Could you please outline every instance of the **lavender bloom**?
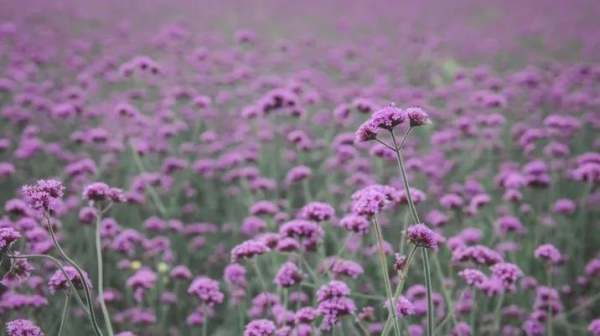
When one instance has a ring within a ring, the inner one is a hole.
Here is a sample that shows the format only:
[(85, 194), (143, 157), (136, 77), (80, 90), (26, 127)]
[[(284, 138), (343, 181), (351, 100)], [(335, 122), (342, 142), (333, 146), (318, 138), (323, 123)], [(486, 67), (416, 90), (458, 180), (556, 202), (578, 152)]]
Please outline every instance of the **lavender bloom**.
[(294, 263), (290, 262), (286, 262), (281, 266), (274, 279), (274, 283), (281, 287), (287, 288), (295, 285), (299, 283), (302, 279), (302, 275), (300, 270)]
[(231, 285), (241, 287), (246, 287), (247, 284), (246, 279), (246, 269), (242, 265), (233, 263), (227, 266), (224, 271), (224, 277), (225, 281)]
[(0, 251), (7, 249), (13, 242), (21, 238), (21, 236), (19, 232), (10, 227), (8, 227), (4, 228), (0, 227)]
[(412, 243), (418, 246), (436, 250), (438, 249), (439, 245), (445, 241), (444, 237), (428, 228), (425, 224), (416, 224), (411, 226), (407, 230), (407, 239)]
[(299, 214), (299, 218), (303, 219), (310, 220), (317, 222), (327, 221), (331, 219), (335, 216), (335, 211), (332, 206), (326, 203), (320, 202), (312, 202), (307, 204), (301, 209)]
[(369, 217), (378, 213), (391, 204), (400, 202), (401, 195), (395, 188), (387, 186), (377, 185), (371, 185), (356, 192), (352, 196), (352, 201), (351, 208), (353, 213), (357, 215)]
[(459, 274), (469, 286), (472, 286), (477, 287), (481, 285), (486, 281), (487, 281), (487, 278), (483, 273), (478, 270), (474, 269), (466, 269), (460, 272), (459, 273)]
[(234, 247), (231, 252), (231, 258), (232, 262), (237, 262), (243, 259), (248, 259), (258, 255), (262, 255), (270, 250), (266, 244), (259, 240), (248, 240)]
[(576, 206), (575, 202), (570, 199), (564, 198), (560, 199), (555, 202), (553, 208), (553, 212), (564, 215), (569, 215), (573, 214), (576, 210)]
[(110, 188), (107, 184), (100, 182), (95, 182), (85, 187), (83, 194), (84, 198), (91, 201), (102, 201), (109, 200), (116, 203), (120, 203), (125, 202), (125, 197), (123, 193), (120, 189), (116, 188)]
[[(63, 269), (69, 279), (65, 278), (65, 274), (60, 270), (56, 270), (49, 280), (48, 285), (52, 293), (62, 289), (67, 289), (70, 285), (71, 281), (75, 287), (80, 289), (84, 287), (82, 281), (77, 271), (74, 267), (70, 266), (64, 266)], [(87, 274), (88, 273), (83, 272), (84, 280), (87, 286), (91, 289), (92, 284)]]
[(471, 336), (472, 334), (471, 327), (465, 322), (460, 321), (462, 322), (458, 322), (452, 330), (450, 336)]
[(158, 277), (157, 277), (156, 273), (149, 269), (144, 267), (136, 271), (136, 273), (127, 279), (126, 286), (131, 287), (134, 292), (134, 296), (137, 301), (141, 302), (146, 291), (154, 287)]
[(408, 316), (416, 314), (415, 313), (415, 308), (412, 302), (407, 299), (406, 297), (402, 296), (401, 296), (397, 299), (395, 307), (397, 312), (398, 317), (400, 318)]
[(317, 292), (318, 310), (324, 317), (322, 329), (329, 330), (338, 322), (340, 316), (342, 316), (353, 313), (356, 309), (353, 301), (347, 297), (351, 293), (349, 288), (345, 283), (334, 280), (325, 285), (321, 286)]
[(22, 191), (25, 198), (30, 207), (37, 210), (41, 210), (52, 211), (55, 205), (56, 201), (64, 196), (64, 187), (61, 182), (54, 180), (38, 180), (35, 185), (27, 185), (22, 188)]
[[(21, 284), (27, 279), (29, 278), (34, 268), (25, 258), (15, 258), (11, 260), (9, 272), (5, 273), (0, 282), (2, 284), (8, 287), (16, 287)], [(19, 253), (14, 253), (17, 255)]]
[(244, 332), (244, 336), (275, 336), (276, 326), (272, 321), (264, 319), (260, 319), (258, 320), (254, 320), (248, 323), (245, 328)]
[(24, 319), (20, 319), (11, 321), (6, 324), (6, 328), (7, 336), (43, 336), (45, 335), (41, 329), (36, 325), (32, 321)]
[(519, 267), (514, 264), (505, 262), (501, 262), (495, 264), (491, 267), (492, 275), (498, 279), (502, 281), (504, 288), (508, 290), (514, 290), (517, 279), (523, 275), (523, 274)]
[(370, 223), (368, 219), (362, 216), (351, 214), (344, 216), (340, 221), (339, 225), (343, 227), (345, 230), (363, 235), (368, 233)]
[(559, 250), (551, 244), (544, 244), (539, 246), (538, 246), (534, 252), (534, 256), (539, 259), (553, 265), (559, 264), (563, 259), (563, 258)]
[(304, 247), (308, 250), (313, 250), (316, 246), (324, 237), (324, 232), (322, 228), (316, 223), (311, 221), (304, 220), (298, 219), (300, 220), (293, 220), (285, 223), (280, 227), (279, 232), (281, 236), (293, 238), (297, 238), (301, 240)]
[(285, 181), (287, 185), (295, 184), (304, 180), (312, 175), (312, 171), (309, 167), (305, 166), (298, 166), (291, 169), (290, 170), (287, 174)]
[(587, 329), (591, 334), (593, 336), (600, 336), (600, 318), (593, 320), (589, 325)]
[(218, 282), (214, 280), (207, 277), (199, 277), (195, 278), (189, 287), (187, 292), (194, 295), (204, 304), (211, 306), (222, 303), (224, 299), (224, 294), (220, 291)]
[(406, 112), (396, 107), (392, 103), (380, 109), (373, 114), (370, 119), (370, 123), (372, 127), (384, 129), (391, 130), (395, 127), (401, 124), (406, 120), (407, 116)]

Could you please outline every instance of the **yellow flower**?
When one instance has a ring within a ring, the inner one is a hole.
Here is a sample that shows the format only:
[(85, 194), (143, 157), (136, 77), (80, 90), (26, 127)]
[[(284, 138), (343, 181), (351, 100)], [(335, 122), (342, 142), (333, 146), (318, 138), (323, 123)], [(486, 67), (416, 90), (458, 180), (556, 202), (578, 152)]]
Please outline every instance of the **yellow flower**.
[(130, 266), (132, 270), (136, 270), (140, 269), (142, 265), (140, 261), (136, 260), (135, 260), (131, 262)]
[(165, 273), (169, 270), (169, 266), (165, 263), (164, 262), (160, 262), (157, 267), (159, 272), (161, 273)]

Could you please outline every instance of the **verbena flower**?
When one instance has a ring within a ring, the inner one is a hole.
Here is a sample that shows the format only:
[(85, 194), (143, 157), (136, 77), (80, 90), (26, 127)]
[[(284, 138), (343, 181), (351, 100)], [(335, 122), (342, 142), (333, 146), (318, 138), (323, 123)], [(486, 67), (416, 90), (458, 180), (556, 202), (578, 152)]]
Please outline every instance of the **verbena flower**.
[(195, 295), (201, 303), (211, 306), (223, 303), (224, 298), (224, 294), (220, 291), (218, 282), (214, 280), (207, 277), (196, 277), (193, 281), (186, 292), (191, 295)]
[(445, 241), (444, 237), (434, 231), (430, 229), (424, 224), (416, 224), (408, 227), (406, 234), (408, 241), (418, 246), (436, 250), (438, 249), (439, 245)]
[(43, 336), (45, 335), (41, 329), (30, 320), (24, 319), (18, 319), (10, 321), (6, 324), (6, 328), (7, 336)]

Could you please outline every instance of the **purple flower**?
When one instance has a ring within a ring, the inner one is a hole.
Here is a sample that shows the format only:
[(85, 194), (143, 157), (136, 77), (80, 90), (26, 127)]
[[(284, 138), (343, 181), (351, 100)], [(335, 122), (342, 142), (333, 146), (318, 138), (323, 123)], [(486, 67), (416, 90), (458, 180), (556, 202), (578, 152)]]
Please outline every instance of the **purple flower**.
[(557, 200), (554, 204), (553, 208), (553, 212), (560, 214), (566, 215), (570, 215), (574, 213), (576, 210), (576, 205), (574, 201), (570, 199), (564, 198)]
[(406, 112), (398, 108), (394, 105), (390, 104), (378, 110), (371, 116), (370, 120), (370, 124), (375, 128), (379, 128), (384, 129), (391, 130), (395, 127), (401, 124), (406, 120), (407, 116)]
[(301, 272), (299, 268), (295, 264), (291, 262), (286, 262), (281, 266), (274, 279), (274, 283), (281, 287), (287, 288), (293, 286), (297, 284), (301, 281), (303, 277)]
[(257, 319), (259, 320), (254, 320), (248, 323), (245, 328), (244, 332), (244, 336), (275, 336), (276, 326), (272, 321), (264, 319)]
[(459, 273), (459, 274), (469, 286), (473, 286), (477, 287), (483, 284), (487, 279), (487, 277), (483, 273), (478, 270), (474, 269), (466, 269), (460, 272)]
[(32, 321), (24, 319), (18, 319), (9, 322), (6, 324), (6, 328), (7, 336), (44, 336), (43, 331), (36, 325)]
[(311, 307), (303, 307), (297, 311), (295, 315), (295, 319), (296, 323), (310, 323), (314, 321), (318, 316), (318, 312), (315, 308)]
[(534, 252), (534, 256), (539, 259), (553, 265), (559, 264), (563, 259), (563, 258), (560, 252), (556, 247), (551, 244), (545, 244), (538, 246)]
[(491, 267), (492, 275), (498, 279), (502, 281), (504, 288), (508, 290), (514, 290), (515, 284), (518, 278), (522, 276), (523, 274), (520, 268), (516, 265), (511, 263), (505, 262), (501, 262), (495, 264)]
[(472, 334), (471, 328), (470, 327), (468, 323), (460, 321), (462, 322), (458, 322), (452, 330), (450, 336), (471, 336)]
[(296, 238), (300, 240), (305, 248), (308, 250), (313, 250), (316, 246), (323, 238), (325, 234), (323, 229), (316, 223), (312, 221), (297, 219), (285, 223), (281, 226), (279, 230), (279, 234), (284, 237)]
[(13, 242), (21, 238), (21, 236), (19, 232), (10, 227), (0, 227), (0, 251), (1, 251), (8, 248)]
[(187, 292), (194, 295), (203, 303), (209, 306), (222, 303), (224, 299), (224, 294), (220, 291), (218, 282), (214, 280), (207, 277), (199, 277), (195, 278), (189, 287)]
[(416, 314), (415, 313), (415, 308), (412, 302), (405, 297), (401, 296), (397, 299), (395, 307), (399, 318), (408, 316)]
[(370, 217), (380, 212), (390, 204), (398, 194), (393, 192), (395, 189), (388, 187), (377, 185), (372, 185), (355, 192), (352, 196), (352, 200), (351, 209), (353, 213), (357, 215)]
[(407, 230), (407, 239), (412, 243), (419, 246), (431, 249), (437, 250), (440, 244), (445, 241), (444, 237), (430, 229), (426, 225), (422, 224), (416, 224), (411, 226)]
[(30, 207), (37, 210), (43, 210), (50, 211), (54, 209), (55, 202), (64, 196), (64, 185), (59, 181), (50, 179), (52, 180), (38, 180), (35, 185), (25, 185), (22, 189), (23, 194)]
[(120, 189), (116, 188), (112, 188), (106, 184), (101, 182), (95, 182), (85, 187), (83, 194), (84, 198), (91, 201), (102, 201), (109, 200), (116, 203), (121, 203), (125, 202), (125, 197), (123, 193)]
[(432, 123), (431, 122), (431, 121), (428, 114), (422, 109), (418, 107), (411, 107), (406, 109), (406, 113), (410, 121), (410, 126), (412, 127), (416, 127), (424, 125)]
[(232, 262), (237, 262), (243, 259), (248, 259), (258, 255), (262, 255), (270, 250), (268, 246), (263, 242), (259, 240), (248, 240), (234, 247), (231, 252), (231, 258)]
[(192, 274), (188, 267), (184, 265), (176, 265), (170, 272), (170, 277), (171, 277), (177, 280), (188, 280), (192, 278)]
[(352, 214), (350, 214), (345, 216), (340, 220), (339, 225), (348, 231), (364, 235), (368, 233), (370, 223), (368, 219), (363, 216)]
[(224, 280), (231, 285), (241, 287), (246, 287), (247, 284), (246, 279), (246, 269), (242, 265), (234, 263), (235, 264), (230, 264), (225, 268), (224, 273)]
[[(82, 280), (77, 271), (74, 267), (70, 266), (63, 266), (64, 274), (61, 269), (56, 270), (49, 280), (48, 285), (52, 293), (53, 293), (61, 289), (65, 289), (69, 287), (71, 281), (76, 288), (83, 288)], [(87, 274), (88, 273), (83, 272), (85, 282), (87, 286), (91, 288), (92, 284)], [(64, 273), (66, 273), (67, 279)]]
[(289, 170), (289, 172), (288, 172), (285, 180), (286, 184), (290, 185), (304, 180), (312, 175), (312, 171), (309, 167), (305, 166), (296, 166)]
[(600, 318), (597, 318), (590, 323), (587, 329), (591, 334), (593, 336), (600, 336)]
[[(22, 283), (29, 278), (34, 268), (25, 258), (15, 258), (11, 260), (9, 272), (5, 273), (0, 283), (8, 287), (15, 287)], [(17, 251), (14, 253), (18, 255)]]
[(146, 291), (154, 287), (158, 278), (155, 272), (148, 268), (144, 267), (135, 272), (132, 276), (127, 279), (126, 284), (129, 288), (130, 286), (134, 292), (134, 296), (138, 302), (142, 301), (144, 295)]
[(299, 214), (299, 218), (313, 221), (318, 222), (326, 221), (332, 219), (335, 215), (335, 211), (333, 207), (327, 203), (321, 202), (312, 202), (307, 204), (300, 210)]

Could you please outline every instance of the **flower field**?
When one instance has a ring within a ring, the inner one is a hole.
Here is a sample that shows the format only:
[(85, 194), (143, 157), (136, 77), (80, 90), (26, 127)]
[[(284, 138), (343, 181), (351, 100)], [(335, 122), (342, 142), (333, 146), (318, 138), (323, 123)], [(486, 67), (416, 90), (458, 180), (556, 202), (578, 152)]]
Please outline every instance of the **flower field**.
[(222, 336), (399, 335), (422, 336), (569, 336), (600, 335), (600, 23), (600, 2), (588, 0), (426, 1), (359, 0), (255, 1), (132, 0), (82, 1), (6, 0), (0, 3), (0, 331), (9, 336)]

